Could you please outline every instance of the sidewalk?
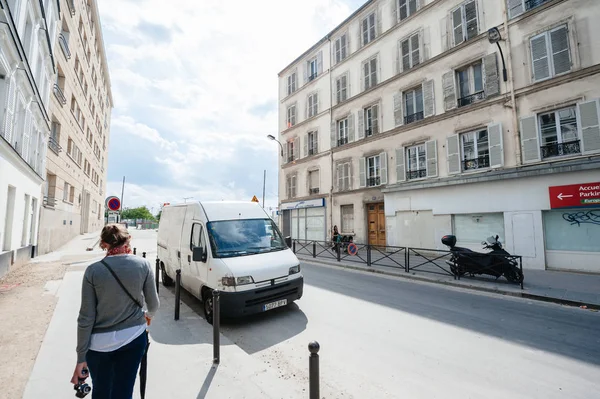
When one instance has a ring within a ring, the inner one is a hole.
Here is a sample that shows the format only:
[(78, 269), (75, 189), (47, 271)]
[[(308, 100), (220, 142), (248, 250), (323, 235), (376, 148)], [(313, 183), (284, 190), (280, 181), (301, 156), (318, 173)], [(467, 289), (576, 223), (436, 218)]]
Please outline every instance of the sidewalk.
[(538, 270), (523, 270), (525, 278), (523, 291), (518, 285), (508, 283), (503, 277), (497, 280), (479, 277), (470, 277), (464, 276), (459, 280), (455, 280), (452, 276), (413, 271), (407, 274), (401, 266), (393, 267), (373, 266), (369, 267), (364, 263), (344, 261), (338, 262), (334, 259), (322, 258), (309, 256), (302, 254), (296, 254), (301, 261), (311, 263), (322, 264), (356, 270), (378, 273), (421, 281), (441, 284), (475, 290), (522, 297), (537, 300), (554, 302), (574, 306), (586, 306), (591, 309), (600, 309), (600, 275), (584, 274), (558, 271)]
[(98, 246), (100, 231), (88, 233), (82, 235), (78, 235), (61, 247), (54, 251), (37, 257), (32, 259), (30, 263), (56, 262), (61, 261), (65, 263), (80, 261), (84, 259), (92, 259), (102, 255), (103, 251)]

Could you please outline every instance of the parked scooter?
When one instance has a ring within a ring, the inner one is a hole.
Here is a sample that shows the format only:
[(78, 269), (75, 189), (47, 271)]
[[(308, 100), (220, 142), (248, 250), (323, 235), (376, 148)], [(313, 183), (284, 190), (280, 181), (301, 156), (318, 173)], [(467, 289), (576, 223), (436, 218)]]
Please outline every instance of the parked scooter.
[(451, 260), (445, 260), (454, 275), (461, 276), (468, 274), (471, 276), (484, 274), (493, 276), (497, 279), (503, 275), (508, 281), (520, 284), (524, 279), (523, 274), (516, 260), (510, 257), (510, 254), (504, 250), (498, 236), (492, 236), (482, 243), (484, 249), (491, 249), (491, 252), (485, 253), (475, 252), (467, 248), (457, 247), (456, 244), (457, 238), (453, 235), (445, 235), (441, 240), (443, 244), (449, 247), (452, 254)]

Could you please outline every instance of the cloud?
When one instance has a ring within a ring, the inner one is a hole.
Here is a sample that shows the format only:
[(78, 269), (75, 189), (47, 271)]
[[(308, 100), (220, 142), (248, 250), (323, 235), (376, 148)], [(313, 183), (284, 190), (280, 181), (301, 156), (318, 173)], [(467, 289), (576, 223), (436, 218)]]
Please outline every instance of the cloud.
[(104, 0), (99, 4), (115, 102), (112, 118), (109, 160), (109, 191), (119, 195), (122, 176), (127, 176), (125, 202), (134, 205), (168, 202), (181, 202), (183, 197), (193, 196), (198, 199), (249, 199), (254, 195), (262, 197), (263, 171), (267, 170), (266, 201), (277, 205), (277, 167), (278, 147), (266, 139), (267, 134), (277, 135), (278, 125), (278, 72), (354, 11), (343, 0), (270, 0), (217, 2), (190, 0), (177, 0), (177, 6), (164, 7), (164, 1), (152, 0), (136, 1)]

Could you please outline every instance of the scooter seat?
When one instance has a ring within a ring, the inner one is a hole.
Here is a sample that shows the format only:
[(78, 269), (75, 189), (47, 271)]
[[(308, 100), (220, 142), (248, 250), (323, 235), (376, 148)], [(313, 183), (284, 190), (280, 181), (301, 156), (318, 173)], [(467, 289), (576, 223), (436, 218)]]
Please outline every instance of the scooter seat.
[(462, 247), (454, 247), (450, 249), (452, 250), (450, 251), (463, 252), (475, 252), (470, 249)]

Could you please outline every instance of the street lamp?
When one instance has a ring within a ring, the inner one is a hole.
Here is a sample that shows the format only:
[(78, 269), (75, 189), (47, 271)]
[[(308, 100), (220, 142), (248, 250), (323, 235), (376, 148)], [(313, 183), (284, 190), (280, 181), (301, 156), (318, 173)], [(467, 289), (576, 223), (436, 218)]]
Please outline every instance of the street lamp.
[(281, 157), (283, 157), (284, 151), (283, 152), (283, 147), (282, 143), (278, 140), (272, 135), (267, 135), (267, 138), (274, 141), (278, 142), (281, 148)]
[(502, 39), (499, 29), (496, 27), (494, 27), (488, 30), (488, 39), (491, 44), (492, 44), (496, 43), (500, 52), (503, 66), (503, 79), (505, 83), (507, 80), (507, 72), (504, 58), (502, 50), (499, 43)]
[(190, 199), (195, 198), (192, 196), (188, 197), (184, 197), (183, 200), (184, 198), (184, 203), (187, 203), (187, 200)]

